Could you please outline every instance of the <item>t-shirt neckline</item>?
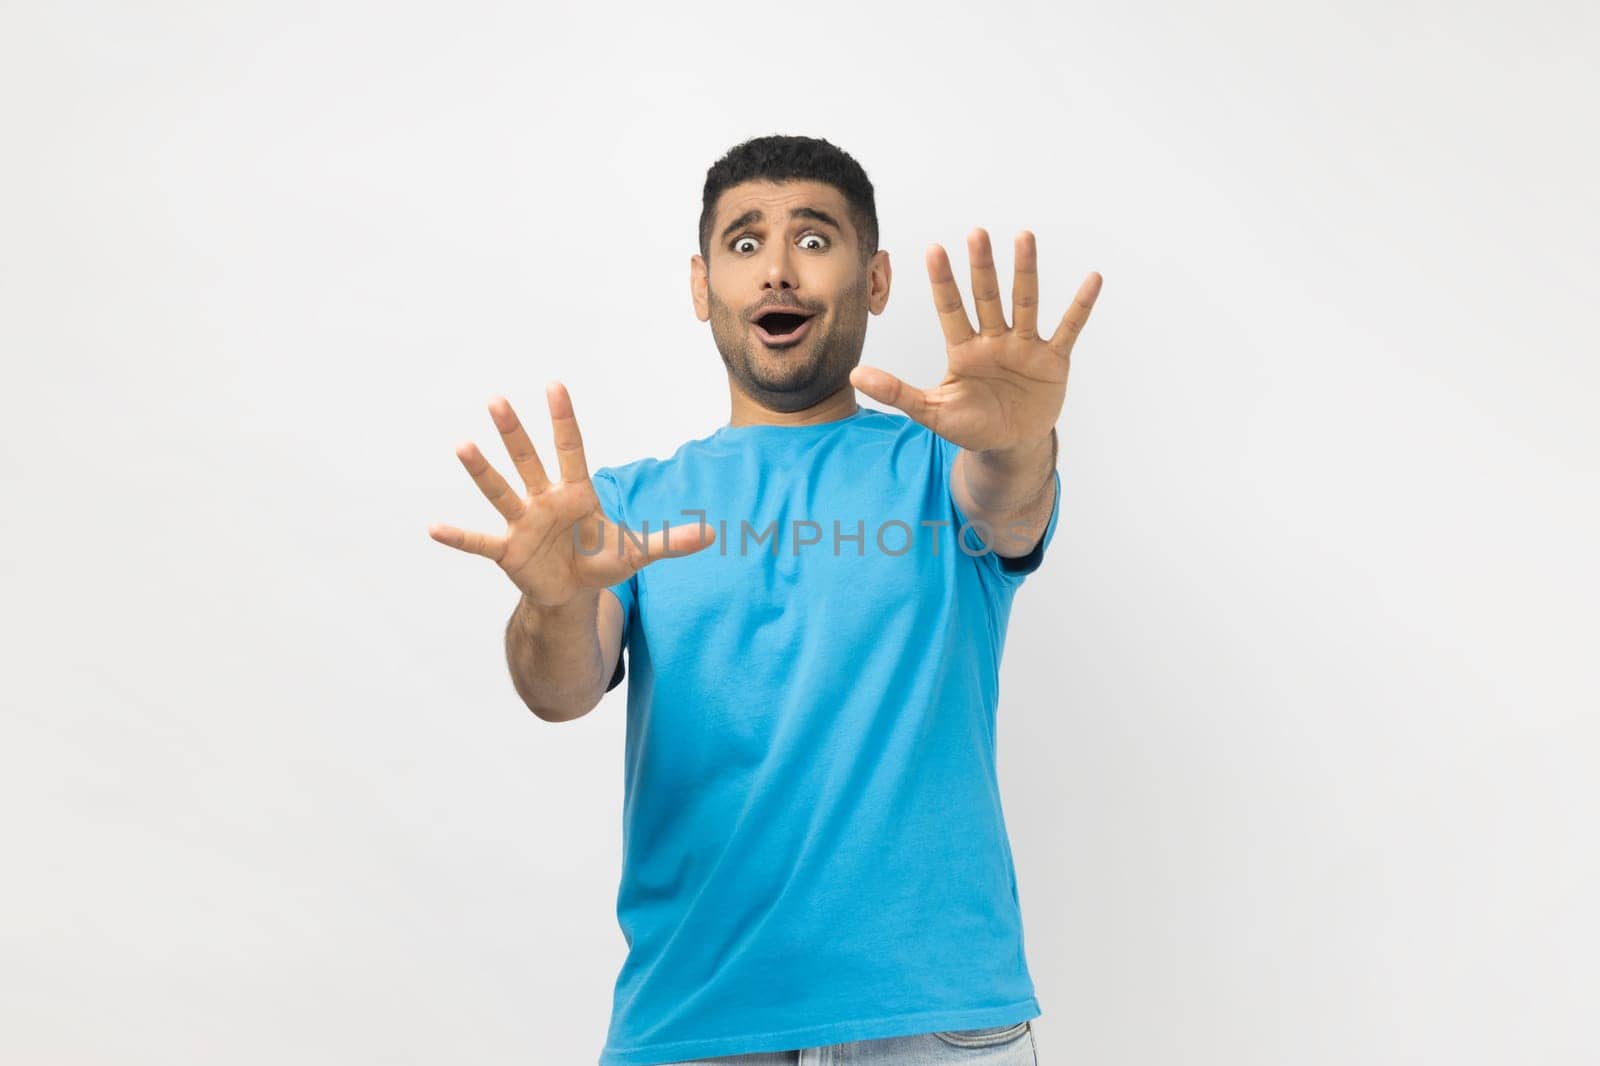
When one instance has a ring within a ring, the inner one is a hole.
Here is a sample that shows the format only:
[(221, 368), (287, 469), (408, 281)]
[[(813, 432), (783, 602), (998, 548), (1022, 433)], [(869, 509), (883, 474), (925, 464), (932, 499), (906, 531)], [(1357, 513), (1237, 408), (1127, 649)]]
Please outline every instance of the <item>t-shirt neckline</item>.
[(800, 425), (749, 424), (738, 426), (726, 423), (716, 430), (716, 435), (763, 433), (773, 433), (786, 436), (806, 434), (824, 431), (858, 420), (873, 410), (858, 403), (855, 411), (844, 417), (823, 422)]

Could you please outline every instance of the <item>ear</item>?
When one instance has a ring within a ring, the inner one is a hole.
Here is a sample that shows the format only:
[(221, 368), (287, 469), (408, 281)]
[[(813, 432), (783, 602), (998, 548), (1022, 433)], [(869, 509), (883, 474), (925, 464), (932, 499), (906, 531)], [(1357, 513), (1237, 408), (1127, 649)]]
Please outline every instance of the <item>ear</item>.
[(708, 282), (708, 274), (705, 262), (701, 255), (696, 254), (691, 257), (691, 294), (697, 318), (703, 322), (709, 321)]
[(885, 250), (879, 250), (870, 258), (867, 266), (869, 277), (868, 308), (874, 315), (881, 314), (885, 307), (889, 296), (892, 272), (890, 264), (889, 253)]

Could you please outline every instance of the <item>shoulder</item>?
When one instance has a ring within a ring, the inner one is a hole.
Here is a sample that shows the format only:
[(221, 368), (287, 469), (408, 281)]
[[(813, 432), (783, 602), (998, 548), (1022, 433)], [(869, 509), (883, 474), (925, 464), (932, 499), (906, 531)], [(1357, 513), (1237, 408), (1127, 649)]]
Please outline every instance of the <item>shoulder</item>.
[(918, 438), (932, 435), (928, 429), (898, 410), (883, 410), (868, 408), (863, 408), (859, 417), (853, 421), (852, 428), (861, 433), (881, 436)]
[(687, 464), (693, 465), (703, 457), (709, 444), (714, 441), (716, 435), (712, 433), (680, 444), (669, 456), (647, 456), (623, 463), (599, 466), (591, 471), (591, 479), (607, 479), (617, 486), (624, 494), (670, 477)]
[(852, 427), (856, 440), (864, 449), (878, 452), (887, 457), (893, 470), (908, 475), (919, 469), (945, 470), (953, 461), (956, 447), (920, 423), (899, 411), (870, 409), (855, 421)]

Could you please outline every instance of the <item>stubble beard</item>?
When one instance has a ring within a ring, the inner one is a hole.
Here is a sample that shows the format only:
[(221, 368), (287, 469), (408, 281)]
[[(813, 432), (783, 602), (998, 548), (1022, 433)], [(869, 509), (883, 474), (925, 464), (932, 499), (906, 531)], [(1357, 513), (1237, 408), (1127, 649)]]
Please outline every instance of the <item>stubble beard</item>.
[(867, 273), (863, 269), (857, 282), (842, 292), (824, 316), (828, 321), (827, 331), (806, 337), (796, 348), (770, 350), (757, 338), (743, 315), (708, 292), (711, 329), (721, 358), (739, 388), (764, 407), (783, 412), (800, 411), (815, 405), (849, 384), (849, 373), (860, 361), (867, 321)]

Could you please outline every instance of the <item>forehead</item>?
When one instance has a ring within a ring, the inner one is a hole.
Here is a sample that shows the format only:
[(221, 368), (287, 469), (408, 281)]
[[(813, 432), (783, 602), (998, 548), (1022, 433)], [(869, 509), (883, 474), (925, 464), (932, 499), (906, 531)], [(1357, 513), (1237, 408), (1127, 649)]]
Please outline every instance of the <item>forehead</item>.
[(760, 211), (768, 222), (787, 220), (791, 210), (801, 207), (814, 207), (834, 217), (848, 230), (850, 226), (846, 201), (840, 191), (830, 184), (812, 180), (800, 180), (777, 182), (762, 180), (743, 182), (725, 189), (718, 199), (713, 226), (714, 233), (728, 222), (749, 211)]

